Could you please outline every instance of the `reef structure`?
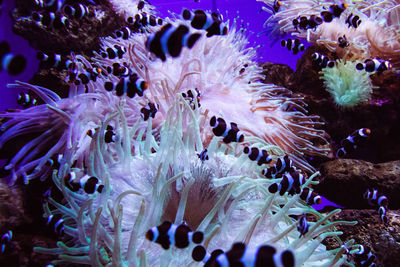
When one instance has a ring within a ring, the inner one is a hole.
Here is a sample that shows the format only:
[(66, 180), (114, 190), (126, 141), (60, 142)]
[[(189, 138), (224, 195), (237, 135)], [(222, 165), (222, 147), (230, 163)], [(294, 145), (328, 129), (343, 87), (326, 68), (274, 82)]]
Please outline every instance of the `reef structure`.
[[(246, 38), (232, 26), (227, 36), (202, 37), (191, 50), (183, 48), (180, 57), (160, 62), (146, 50), (145, 43), (150, 33), (134, 34), (126, 40), (111, 38), (103, 39), (103, 53), (110, 47), (125, 47), (127, 52), (121, 58), (110, 60), (98, 53), (92, 58), (79, 55), (73, 57), (78, 74), (94, 67), (101, 75), (87, 83), (71, 83), (68, 98), (61, 98), (50, 90), (39, 86), (18, 82), (9, 87), (32, 90), (45, 104), (1, 114), (4, 119), (1, 128), (0, 145), (5, 146), (16, 137), (30, 137), (4, 168), (11, 171), (12, 183), (22, 177), (26, 184), (32, 179), (51, 177), (54, 185), (44, 203), (44, 217), (62, 216), (63, 234), (57, 248), (36, 248), (35, 251), (59, 256), (54, 265), (64, 263), (125, 266), (184, 265), (192, 264), (191, 249), (164, 251), (157, 245), (144, 239), (146, 231), (164, 220), (179, 223), (185, 221), (190, 227), (205, 234), (204, 246), (211, 250), (219, 248), (228, 250), (232, 243), (241, 241), (252, 247), (267, 243), (275, 246), (278, 250), (289, 249), (295, 252), (296, 265), (319, 266), (339, 265), (347, 262), (348, 256), (342, 247), (327, 252), (321, 242), (328, 236), (336, 237), (341, 233), (334, 230), (336, 225), (351, 225), (355, 222), (330, 222), (337, 210), (326, 216), (317, 212), (300, 200), (300, 195), (287, 195), (279, 196), (269, 193), (266, 188), (277, 180), (267, 180), (261, 176), (261, 169), (244, 154), (242, 144), (226, 144), (213, 135), (208, 123), (211, 116), (219, 116), (237, 123), (245, 135), (245, 143), (266, 150), (275, 158), (288, 153), (299, 168), (312, 174), (314, 168), (303, 159), (303, 154), (324, 155), (328, 149), (315, 147), (310, 140), (317, 139), (326, 142), (317, 126), (321, 124), (316, 116), (306, 116), (303, 99), (290, 96), (290, 91), (284, 88), (259, 82), (261, 70), (253, 60), (255, 49), (245, 49)], [(118, 82), (118, 76), (103, 77), (104, 67), (123, 62), (148, 84), (143, 97), (128, 98), (105, 90), (105, 81)], [(72, 173), (77, 177), (96, 176), (104, 187), (102, 191), (89, 194), (83, 190), (73, 190), (68, 186), (67, 175)], [(306, 235), (298, 237), (295, 224), (289, 216), (307, 213), (317, 218)], [(153, 120), (143, 121), (140, 110), (150, 101), (159, 105), (159, 111)], [(201, 106), (197, 98), (191, 107), (181, 94), (195, 88), (199, 91)], [(197, 156), (207, 146), (209, 160), (202, 163)], [(114, 134), (112, 141), (106, 143), (105, 134), (111, 126)], [(344, 243), (338, 239), (339, 243), (356, 251), (358, 247), (351, 241)], [(303, 188), (313, 185), (314, 174), (309, 177)], [(51, 192), (61, 191), (63, 198), (60, 202)], [(189, 23), (178, 19), (170, 19), (172, 24)], [(155, 32), (157, 28), (147, 30)]]

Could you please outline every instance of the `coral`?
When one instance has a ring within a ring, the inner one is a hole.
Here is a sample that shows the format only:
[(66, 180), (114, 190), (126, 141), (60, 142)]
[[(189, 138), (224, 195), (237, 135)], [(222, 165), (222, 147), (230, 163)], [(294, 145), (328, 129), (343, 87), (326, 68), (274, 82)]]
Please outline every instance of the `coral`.
[(370, 99), (373, 88), (372, 82), (369, 77), (371, 74), (364, 71), (355, 71), (356, 63), (344, 60), (337, 60), (335, 66), (332, 68), (325, 68), (320, 71), (321, 77), (319, 78), (323, 80), (326, 89), (332, 96), (336, 104), (341, 107), (353, 107), (366, 102)]

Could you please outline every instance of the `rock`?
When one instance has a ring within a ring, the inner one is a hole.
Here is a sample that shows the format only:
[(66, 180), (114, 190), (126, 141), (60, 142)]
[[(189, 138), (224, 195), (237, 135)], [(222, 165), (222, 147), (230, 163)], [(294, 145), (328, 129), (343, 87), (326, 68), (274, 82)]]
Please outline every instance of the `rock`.
[(259, 65), (263, 68), (263, 70), (262, 74), (266, 76), (265, 77), (262, 81), (264, 83), (271, 83), (288, 88), (294, 87), (293, 86), (293, 75), (294, 73), (292, 69), (288, 66), (284, 64), (280, 64), (268, 62), (264, 63)]
[[(400, 210), (390, 210), (387, 212), (388, 222), (386, 225), (382, 223), (376, 210), (344, 210), (333, 218), (335, 220), (358, 221), (358, 224), (354, 226), (341, 226), (337, 227), (337, 231), (344, 231), (340, 238), (345, 241), (353, 239), (357, 242), (354, 243), (370, 247), (373, 253), (377, 258), (374, 262), (379, 266), (398, 266), (398, 262), (400, 261)], [(336, 248), (340, 245), (334, 240), (329, 238), (324, 241), (329, 249)]]
[(400, 209), (400, 160), (378, 164), (374, 164), (366, 161), (347, 159), (337, 159), (335, 160), (323, 163), (320, 167), (321, 176), (320, 177), (320, 183), (313, 187), (317, 192), (335, 203), (348, 208), (354, 208), (358, 209), (365, 208), (371, 208), (366, 200), (363, 199), (363, 195), (367, 188), (376, 188), (385, 195), (389, 200), (389, 209)]

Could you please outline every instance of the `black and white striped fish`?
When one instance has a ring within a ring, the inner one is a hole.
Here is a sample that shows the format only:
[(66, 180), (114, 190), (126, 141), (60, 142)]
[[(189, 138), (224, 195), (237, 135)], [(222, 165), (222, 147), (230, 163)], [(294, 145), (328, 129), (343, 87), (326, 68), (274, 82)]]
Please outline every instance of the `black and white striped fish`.
[(351, 27), (357, 28), (361, 23), (362, 22), (359, 16), (357, 15), (353, 15), (353, 13), (351, 13), (347, 18), (345, 22), (345, 23), (348, 24), (349, 29)]
[(195, 247), (192, 252), (192, 256), (193, 260), (198, 262), (200, 261), (204, 262), (204, 266), (221, 267), (229, 267), (244, 266), (249, 267), (270, 266), (295, 267), (295, 258), (294, 253), (290, 250), (285, 250), (279, 253), (278, 254), (276, 248), (270, 245), (264, 245), (254, 248), (246, 247), (246, 244), (242, 243), (234, 243), (230, 250), (224, 253), (222, 250), (218, 249), (209, 254), (204, 247), (200, 245)]
[(75, 18), (80, 19), (84, 17), (85, 16), (89, 16), (91, 15), (88, 6), (84, 5), (80, 3), (75, 3), (77, 4), (69, 5), (65, 5), (63, 8), (64, 13), (70, 18)]
[(369, 205), (374, 206), (382, 206), (387, 207), (389, 202), (387, 197), (385, 196), (376, 189), (371, 189), (373, 190), (367, 189), (363, 196), (365, 200), (366, 199), (368, 201)]
[(226, 35), (228, 32), (228, 28), (224, 22), (223, 24), (221, 15), (214, 12), (210, 14), (202, 10), (197, 10), (193, 12), (185, 8), (182, 13), (182, 19), (191, 21), (191, 26), (196, 29), (202, 29), (207, 31), (206, 37), (210, 37), (214, 35)]
[(18, 75), (24, 71), (26, 66), (26, 60), (25, 56), (21, 55), (16, 55), (10, 52), (10, 46), (7, 41), (4, 41), (0, 42), (0, 70), (4, 70), (8, 72), (11, 75)]
[(115, 45), (111, 47), (107, 47), (104, 51), (100, 53), (101, 57), (104, 58), (114, 59), (118, 57), (120, 60), (125, 53), (126, 52), (126, 48), (118, 45)]
[(356, 69), (359, 70), (364, 70), (367, 72), (375, 72), (379, 74), (386, 70), (388, 70), (392, 68), (391, 62), (379, 59), (368, 59), (363, 62), (365, 63), (359, 63), (356, 65)]
[(282, 177), (280, 183), (275, 183), (271, 185), (270, 185), (268, 189), (270, 193), (275, 193), (279, 191), (279, 193), (281, 196), (287, 192), (291, 195), (296, 194), (300, 194), (301, 192), (301, 186), (306, 182), (306, 178), (305, 177), (301, 172), (294, 170), (290, 170), (290, 171), (285, 173)]
[(115, 91), (117, 96), (121, 96), (125, 94), (129, 97), (132, 98), (137, 94), (139, 96), (143, 96), (145, 88), (146, 90), (147, 88), (147, 82), (142, 79), (135, 73), (125, 77), (121, 77), (117, 83), (114, 83), (110, 81), (105, 82), (104, 86), (105, 90), (110, 91), (116, 90)]
[(48, 227), (53, 228), (54, 232), (58, 234), (58, 235), (62, 235), (64, 232), (64, 221), (61, 214), (57, 214), (53, 215), (48, 216), (46, 224)]
[(310, 224), (307, 222), (306, 216), (305, 214), (298, 216), (298, 221), (297, 230), (299, 231), (300, 235), (301, 238), (303, 236), (308, 232)]
[(224, 137), (223, 140), (224, 143), (237, 142), (243, 142), (244, 140), (244, 136), (240, 131), (236, 123), (231, 122), (229, 126), (224, 119), (213, 116), (210, 121), (210, 125), (213, 129), (212, 130), (215, 135)]
[[(197, 88), (196, 87), (193, 91), (192, 89), (186, 91), (186, 93), (182, 93), (183, 98), (187, 101), (189, 105), (193, 110), (196, 108), (195, 103), (195, 99), (197, 100), (198, 106), (199, 107), (201, 107), (200, 100), (200, 98), (201, 94)], [(195, 92), (195, 93), (193, 92), (194, 90)]]
[(140, 110), (141, 112), (141, 116), (146, 122), (150, 117), (154, 118), (158, 110), (158, 104), (155, 104), (151, 102), (150, 101), (147, 105)]
[(350, 153), (354, 152), (363, 142), (369, 138), (371, 134), (371, 130), (367, 128), (360, 128), (352, 133), (347, 137), (341, 141), (341, 145), (339, 149), (337, 150), (336, 155), (337, 158), (342, 158), (349, 154)]
[(346, 35), (342, 35), (344, 36), (338, 37), (338, 46), (342, 48), (348, 47), (349, 46), (349, 42), (347, 40)]
[(118, 77), (128, 76), (133, 73), (131, 69), (129, 67), (120, 64), (116, 62), (111, 65), (113, 66), (107, 66), (106, 69), (108, 73), (108, 74), (112, 74)]
[(101, 193), (104, 188), (104, 185), (102, 185), (97, 177), (93, 176), (85, 175), (78, 180), (80, 181), (76, 181), (77, 177), (75, 172), (69, 172), (65, 177), (65, 183), (66, 187), (70, 189), (71, 191), (75, 192), (82, 188), (86, 194), (93, 194), (96, 192)]
[(347, 7), (347, 5), (348, 4), (344, 3), (339, 5), (335, 4), (328, 7), (330, 8), (321, 12), (321, 16), (325, 22), (330, 22), (335, 18), (340, 16), (344, 11)]
[(25, 92), (20, 92), (17, 99), (17, 104), (21, 105), (22, 107), (27, 108), (37, 105), (38, 103), (37, 99), (35, 98), (30, 94)]
[(116, 30), (114, 33), (117, 38), (122, 38), (124, 40), (130, 39), (129, 38), (132, 34), (132, 32), (130, 28), (126, 26), (119, 30)]
[(10, 242), (13, 236), (13, 234), (11, 230), (8, 230), (7, 232), (2, 235), (0, 242), (0, 255), (2, 254), (6, 251), (8, 243)]
[(303, 188), (300, 194), (300, 199), (301, 199), (307, 203), (309, 205), (321, 204), (322, 200), (321, 196), (320, 196), (315, 192), (311, 189), (307, 187)]
[(197, 155), (202, 162), (206, 162), (204, 161), (209, 159), (207, 152), (207, 148), (204, 148), (200, 154), (197, 154)]
[(382, 222), (385, 224), (387, 224), (388, 220), (387, 215), (386, 217), (386, 212), (387, 208), (384, 206), (380, 206), (378, 210), (378, 213), (380, 217)]
[(32, 20), (34, 21), (41, 26), (48, 27), (46, 28), (52, 27), (55, 29), (64, 29), (69, 27), (71, 23), (70, 22), (67, 17), (61, 14), (50, 12), (38, 13), (40, 12), (33, 12), (31, 15)]
[(150, 36), (146, 41), (146, 48), (162, 61), (166, 61), (166, 56), (168, 55), (174, 58), (179, 56), (181, 52), (183, 47), (192, 48), (197, 41), (202, 35), (198, 33), (191, 34), (188, 27), (184, 25), (179, 25), (178, 27), (174, 27), (170, 23), (165, 25), (158, 31)]
[(283, 156), (285, 157), (280, 157), (275, 164), (275, 165), (262, 171), (262, 174), (268, 178), (272, 179), (273, 178), (280, 178), (284, 173), (288, 172), (294, 168), (292, 160), (291, 161), (287, 155)]
[(142, 27), (153, 26), (162, 25), (163, 23), (163, 19), (155, 16), (153, 15), (149, 15), (145, 12), (141, 12), (143, 13), (137, 14), (133, 17), (129, 17), (127, 18), (127, 22), (131, 28), (136, 29), (138, 29)]
[(204, 235), (202, 232), (198, 231), (193, 232), (184, 222), (180, 224), (173, 224), (168, 221), (164, 221), (161, 225), (153, 227), (145, 233), (146, 239), (161, 245), (163, 249), (169, 249), (170, 246), (174, 246), (178, 248), (184, 248), (188, 247), (192, 243), (199, 244), (203, 241)]
[(327, 67), (332, 68), (335, 66), (335, 61), (330, 60), (328, 57), (323, 55), (316, 52), (312, 54), (312, 57), (313, 65), (319, 67), (319, 68), (323, 68)]
[(294, 39), (282, 40), (281, 43), (282, 47), (286, 47), (289, 50), (293, 52), (293, 55), (296, 55), (298, 52), (306, 50), (304, 44), (301, 44), (299, 40), (299, 39), (295, 38), (297, 39), (292, 40)]
[(57, 68), (57, 70), (68, 69), (74, 68), (75, 67), (75, 63), (67, 57), (54, 53), (52, 53), (46, 54), (40, 51), (38, 51), (36, 55), (36, 58), (40, 60), (40, 67), (48, 69), (49, 68)]
[(257, 161), (258, 166), (259, 165), (271, 163), (272, 159), (266, 150), (262, 150), (258, 148), (254, 147), (250, 148), (246, 146), (243, 151), (244, 151), (245, 154), (248, 154), (248, 157), (253, 161)]
[(360, 245), (359, 250), (359, 251), (353, 254), (354, 261), (359, 265), (356, 266), (369, 267), (376, 266), (376, 264), (374, 262), (376, 258), (376, 257), (372, 252), (370, 247), (365, 247), (362, 245)]

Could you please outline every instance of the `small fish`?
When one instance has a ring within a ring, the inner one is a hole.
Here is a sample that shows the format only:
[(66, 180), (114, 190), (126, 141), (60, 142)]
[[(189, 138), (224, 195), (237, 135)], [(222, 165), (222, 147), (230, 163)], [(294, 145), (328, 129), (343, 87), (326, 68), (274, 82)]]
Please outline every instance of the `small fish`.
[(340, 5), (331, 5), (327, 11), (323, 11), (321, 12), (321, 16), (325, 22), (330, 22), (335, 18), (340, 16), (344, 11), (347, 7), (347, 4), (344, 3)]
[(305, 30), (309, 29), (308, 24), (309, 26), (309, 21), (307, 17), (303, 16), (302, 16), (293, 20), (292, 23), (295, 29), (298, 30), (298, 29)]
[(41, 61), (40, 63), (40, 67), (43, 68), (47, 69), (52, 68), (57, 68), (57, 70), (70, 69), (76, 68), (75, 67), (75, 63), (71, 60), (68, 57), (53, 53), (46, 54), (40, 51), (39, 50), (36, 54), (36, 58)]
[(62, 235), (64, 232), (64, 221), (61, 214), (55, 214), (57, 215), (52, 215), (48, 216), (46, 224), (48, 226), (51, 228), (54, 228), (55, 233), (59, 234), (57, 235)]
[(362, 128), (355, 131), (347, 137), (341, 141), (341, 147), (337, 150), (336, 155), (337, 158), (342, 158), (346, 156), (348, 154), (353, 152), (359, 147), (361, 143), (368, 139), (371, 134), (371, 130), (367, 128)]
[(3, 41), (1, 42), (0, 43), (0, 70), (4, 70), (8, 72), (11, 75), (18, 75), (24, 71), (26, 66), (26, 60), (25, 56), (21, 55), (16, 55), (12, 53), (10, 53), (10, 46), (7, 41)]
[(122, 47), (118, 45), (114, 45), (114, 46), (105, 48), (105, 51), (100, 53), (101, 57), (104, 58), (114, 59), (118, 57), (120, 59), (121, 59), (123, 55), (124, 55), (126, 51), (125, 47)]
[(33, 12), (31, 15), (32, 20), (39, 24), (38, 25), (42, 26), (47, 27), (47, 28), (52, 27), (55, 29), (64, 29), (69, 27), (70, 26), (70, 22), (67, 17), (61, 14), (57, 14), (52, 12), (45, 12), (42, 14), (37, 12)]
[(243, 151), (244, 151), (245, 154), (248, 154), (248, 157), (253, 161), (257, 161), (258, 166), (259, 165), (271, 163), (272, 159), (266, 150), (262, 150), (255, 147), (250, 148), (246, 146)]
[(115, 142), (115, 134), (113, 130), (112, 126), (108, 125), (105, 132), (104, 137), (104, 138), (105, 143), (108, 143)]
[(345, 35), (342, 35), (344, 36), (338, 38), (338, 43), (339, 47), (344, 48), (349, 46), (349, 42), (347, 40)]
[(305, 214), (298, 216), (298, 221), (297, 230), (299, 231), (300, 235), (301, 238), (303, 236), (308, 232), (310, 224), (307, 222), (306, 216)]
[(8, 230), (7, 232), (2, 235), (0, 243), (0, 254), (3, 254), (5, 251), (7, 247), (7, 244), (11, 241), (13, 234), (11, 230)]
[(150, 117), (154, 118), (158, 110), (158, 104), (155, 104), (151, 102), (150, 101), (147, 105), (140, 110), (141, 112), (141, 116), (146, 122)]
[(275, 183), (269, 186), (268, 189), (270, 193), (275, 193), (279, 191), (279, 193), (282, 197), (285, 193), (286, 192), (291, 195), (296, 194), (300, 194), (301, 192), (301, 187), (306, 181), (306, 180), (305, 176), (298, 171), (294, 170), (291, 170), (283, 175), (281, 180), (279, 184)]
[(295, 258), (294, 254), (291, 250), (287, 250), (277, 253), (276, 248), (270, 245), (264, 245), (254, 248), (246, 247), (246, 244), (238, 242), (233, 244), (230, 250), (224, 253), (221, 249), (214, 250), (211, 255), (207, 253), (206, 249), (200, 245), (195, 247), (192, 252), (192, 257), (194, 261), (203, 261), (204, 266), (222, 266), (226, 267), (243, 266), (251, 267), (264, 266), (270, 266), (295, 267)]
[(197, 10), (193, 12), (185, 8), (182, 13), (182, 18), (185, 20), (190, 20), (192, 28), (206, 30), (207, 32), (206, 37), (210, 37), (214, 35), (226, 35), (228, 32), (228, 28), (225, 23), (223, 23), (221, 19), (221, 15), (217, 13), (207, 13), (202, 10)]
[(55, 169), (59, 169), (61, 162), (63, 158), (63, 154), (57, 154), (55, 155), (54, 155), (50, 158), (47, 160), (46, 165), (51, 167)]
[(364, 199), (368, 200), (369, 205), (374, 206), (382, 206), (387, 207), (388, 205), (388, 198), (381, 193), (379, 193), (377, 189), (371, 189), (373, 190), (367, 189), (363, 196), (364, 198)]
[(188, 101), (189, 107), (190, 105), (193, 110), (196, 108), (194, 100), (196, 98), (198, 105), (198, 107), (201, 107), (200, 101), (200, 97), (201, 95), (198, 89), (197, 88), (193, 89), (196, 91), (197, 96), (195, 96), (195, 95), (191, 89), (186, 92), (187, 93), (182, 93), (183, 98), (187, 101)]
[(96, 81), (97, 78), (99, 74), (99, 69), (97, 68), (87, 68), (82, 72), (78, 74), (74, 81), (75, 85), (83, 84), (83, 85), (87, 84), (91, 81)]
[(368, 59), (363, 62), (365, 63), (359, 63), (356, 65), (356, 69), (359, 70), (364, 70), (367, 72), (376, 72), (379, 74), (386, 70), (388, 70), (392, 68), (391, 62), (379, 59)]
[(122, 38), (123, 40), (127, 40), (131, 36), (132, 32), (129, 27), (125, 27), (120, 30), (115, 31), (115, 36), (118, 38)]
[(22, 107), (27, 108), (37, 105), (38, 103), (37, 99), (35, 98), (30, 94), (25, 92), (20, 92), (17, 99), (17, 104), (21, 105)]
[(282, 40), (281, 43), (282, 47), (286, 47), (287, 49), (292, 51), (295, 56), (299, 51), (303, 51), (305, 50), (305, 46), (304, 45), (300, 43), (299, 39), (295, 38), (297, 39), (292, 40), (294, 39)]
[(107, 68), (106, 69), (109, 74), (112, 74), (118, 77), (123, 77), (128, 76), (133, 73), (131, 69), (130, 69), (126, 66), (122, 65), (118, 63), (113, 63), (113, 65), (111, 66), (107, 66)]
[(61, 10), (61, 9), (63, 5), (66, 0), (36, 0), (34, 1), (36, 5), (41, 7), (48, 11), (56, 12), (57, 11)]
[(230, 126), (226, 123), (224, 119), (220, 118), (217, 119), (214, 115), (210, 121), (210, 125), (213, 129), (212, 130), (215, 135), (224, 137), (223, 140), (224, 143), (237, 142), (243, 142), (244, 140), (244, 136), (240, 131), (236, 123), (230, 122)]
[(281, 177), (284, 173), (288, 172), (294, 168), (292, 160), (291, 161), (287, 155), (283, 156), (285, 157), (278, 158), (278, 159), (274, 166), (271, 167), (262, 171), (262, 174), (268, 178), (276, 178)]
[(65, 5), (63, 9), (64, 13), (70, 18), (75, 18), (80, 19), (86, 16), (90, 15), (90, 11), (88, 7), (87, 6), (80, 3), (75, 3), (77, 4), (69, 5)]
[(161, 245), (163, 249), (167, 250), (172, 245), (178, 248), (184, 248), (188, 247), (192, 243), (199, 244), (203, 241), (204, 235), (202, 232), (198, 231), (193, 232), (187, 225), (185, 222), (179, 224), (173, 224), (168, 221), (164, 221), (161, 225), (153, 227), (146, 232), (146, 239)]
[(327, 67), (332, 68), (335, 66), (335, 61), (329, 60), (329, 58), (328, 57), (323, 55), (316, 52), (312, 54), (312, 57), (313, 65), (319, 67), (319, 68), (323, 68)]
[(129, 17), (127, 18), (127, 22), (130, 26), (131, 27), (135, 29), (138, 29), (142, 27), (152, 26), (161, 25), (163, 24), (163, 19), (161, 18), (159, 18), (153, 15), (149, 15), (145, 12), (141, 12), (143, 13), (137, 14), (133, 17)]
[(356, 15), (354, 16), (352, 12), (347, 18), (345, 22), (345, 23), (348, 24), (349, 29), (351, 27), (357, 28), (360, 25), (362, 21), (358, 15)]
[(313, 205), (317, 204), (317, 205), (321, 204), (322, 200), (321, 196), (320, 196), (311, 189), (306, 187), (304, 188), (303, 188), (300, 194), (300, 198), (304, 201), (309, 205)]
[(105, 90), (110, 91), (116, 90), (115, 91), (117, 96), (121, 96), (125, 94), (132, 99), (137, 93), (139, 96), (143, 96), (145, 88), (146, 90), (147, 88), (147, 82), (142, 79), (136, 74), (135, 73), (125, 77), (121, 77), (117, 84), (112, 83), (114, 82), (109, 81), (105, 82), (104, 85)]
[(209, 159), (207, 152), (207, 148), (204, 148), (200, 154), (197, 154), (197, 155), (202, 162), (202, 163)]
[(74, 192), (76, 192), (80, 189), (82, 188), (86, 194), (93, 194), (96, 192), (100, 193), (104, 190), (104, 185), (102, 185), (97, 177), (87, 175), (87, 174), (80, 178), (79, 181), (76, 181), (76, 173), (74, 172), (69, 172), (65, 177), (65, 184), (67, 188)]
[(378, 210), (378, 213), (381, 218), (382, 221), (385, 225), (386, 223), (387, 225), (388, 219), (386, 215), (386, 208), (384, 206), (380, 206)]
[(146, 2), (142, 0), (140, 1), (139, 2), (137, 6), (137, 9), (140, 10), (142, 10), (144, 7), (145, 3)]
[(197, 33), (190, 34), (188, 27), (184, 25), (180, 25), (177, 27), (172, 26), (172, 24), (168, 23), (162, 27), (159, 31), (149, 36), (146, 42), (146, 48), (162, 61), (166, 61), (166, 56), (169, 55), (172, 57), (178, 57), (180, 54), (183, 47), (192, 48), (197, 41), (201, 36), (201, 34)]
[(277, 0), (275, 0), (272, 9), (273, 7), (273, 12), (274, 14), (278, 12), (280, 7), (282, 6), (282, 2)]
[(376, 257), (372, 252), (370, 247), (365, 247), (362, 245), (360, 245), (359, 250), (359, 251), (353, 254), (354, 261), (358, 264), (360, 264), (356, 266), (363, 266), (367, 267), (370, 266), (374, 266), (374, 261), (376, 258)]

